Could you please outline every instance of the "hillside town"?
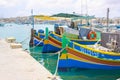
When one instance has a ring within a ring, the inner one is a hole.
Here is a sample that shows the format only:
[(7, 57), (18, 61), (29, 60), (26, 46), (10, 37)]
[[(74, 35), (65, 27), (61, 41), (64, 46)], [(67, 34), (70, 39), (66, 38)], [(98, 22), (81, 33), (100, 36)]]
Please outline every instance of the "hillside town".
[[(58, 23), (65, 23), (63, 24), (68, 23), (70, 23), (72, 21), (77, 22), (77, 25), (79, 23), (84, 24), (88, 22), (92, 24), (99, 24), (106, 25), (107, 23), (107, 18), (105, 17), (95, 17), (88, 19), (84, 18), (83, 20), (83, 18), (79, 18), (79, 16), (77, 19), (73, 17), (73, 18), (59, 17), (52, 17), (56, 19), (57, 20), (51, 20), (53, 19), (49, 20), (48, 20), (41, 18), (43, 19), (39, 18), (34, 18), (35, 25), (36, 24), (48, 23), (49, 21), (49, 24)], [(23, 17), (18, 17), (4, 18), (0, 18), (0, 23), (9, 23), (24, 24), (31, 24), (32, 20), (31, 21), (31, 16), (25, 16)], [(113, 18), (109, 19), (109, 24), (114, 24), (112, 25), (116, 24), (116, 25), (120, 24), (120, 19), (118, 16), (117, 18)]]

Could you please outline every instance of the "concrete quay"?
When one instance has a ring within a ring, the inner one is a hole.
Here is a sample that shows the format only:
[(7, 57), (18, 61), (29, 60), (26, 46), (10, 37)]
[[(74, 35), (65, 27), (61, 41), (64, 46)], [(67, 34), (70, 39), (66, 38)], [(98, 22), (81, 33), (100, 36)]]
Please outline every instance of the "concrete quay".
[(28, 53), (22, 50), (22, 48), (20, 48), (12, 49), (10, 46), (11, 43), (7, 43), (5, 40), (1, 40), (0, 38), (0, 80), (51, 80), (50, 78), (53, 76), (47, 69), (38, 62)]

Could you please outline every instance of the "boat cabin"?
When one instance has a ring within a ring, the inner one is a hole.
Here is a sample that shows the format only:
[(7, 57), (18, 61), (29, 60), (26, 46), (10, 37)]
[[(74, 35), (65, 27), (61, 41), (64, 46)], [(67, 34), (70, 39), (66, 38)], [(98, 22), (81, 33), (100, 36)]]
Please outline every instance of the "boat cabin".
[(115, 52), (120, 52), (120, 33), (116, 32), (112, 33), (113, 32), (103, 32), (105, 33), (101, 33), (101, 46), (111, 49)]

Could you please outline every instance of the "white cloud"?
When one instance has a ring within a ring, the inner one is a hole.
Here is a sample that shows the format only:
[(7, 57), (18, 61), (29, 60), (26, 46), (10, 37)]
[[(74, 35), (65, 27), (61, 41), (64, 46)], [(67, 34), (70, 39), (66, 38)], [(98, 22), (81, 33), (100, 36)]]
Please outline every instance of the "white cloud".
[(19, 0), (0, 0), (0, 6), (5, 7), (11, 7), (16, 6)]
[(0, 0), (0, 6), (3, 6), (7, 4), (7, 1), (3, 0)]
[[(33, 9), (34, 9), (34, 14), (50, 14), (63, 13), (61, 12), (68, 13), (73, 13), (71, 12), (81, 13), (81, 0), (0, 0), (0, 7), (1, 11), (0, 11), (3, 15), (5, 12), (4, 10), (11, 10), (11, 12), (9, 12), (9, 14), (18, 16), (21, 15), (30, 15), (30, 10)], [(101, 16), (106, 16), (106, 9), (109, 7), (111, 11), (111, 16), (119, 16), (119, 10), (120, 12), (119, 6), (120, 8), (119, 4), (120, 6), (119, 0), (87, 0), (88, 8), (88, 14), (92, 15)], [(82, 11), (85, 15), (86, 13), (86, 0), (82, 0)], [(9, 16), (8, 14), (5, 16)], [(16, 14), (15, 12), (16, 10)]]

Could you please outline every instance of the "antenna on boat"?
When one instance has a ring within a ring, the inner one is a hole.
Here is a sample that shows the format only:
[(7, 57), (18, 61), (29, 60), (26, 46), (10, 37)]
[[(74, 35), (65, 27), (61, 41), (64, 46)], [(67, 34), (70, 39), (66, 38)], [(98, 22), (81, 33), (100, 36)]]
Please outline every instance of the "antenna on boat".
[(109, 21), (109, 8), (107, 8), (107, 31), (108, 33)]
[(34, 20), (33, 9), (31, 9), (31, 14), (30, 18), (32, 27), (31, 31), (31, 35), (30, 44), (28, 45), (33, 46), (34, 46)]

